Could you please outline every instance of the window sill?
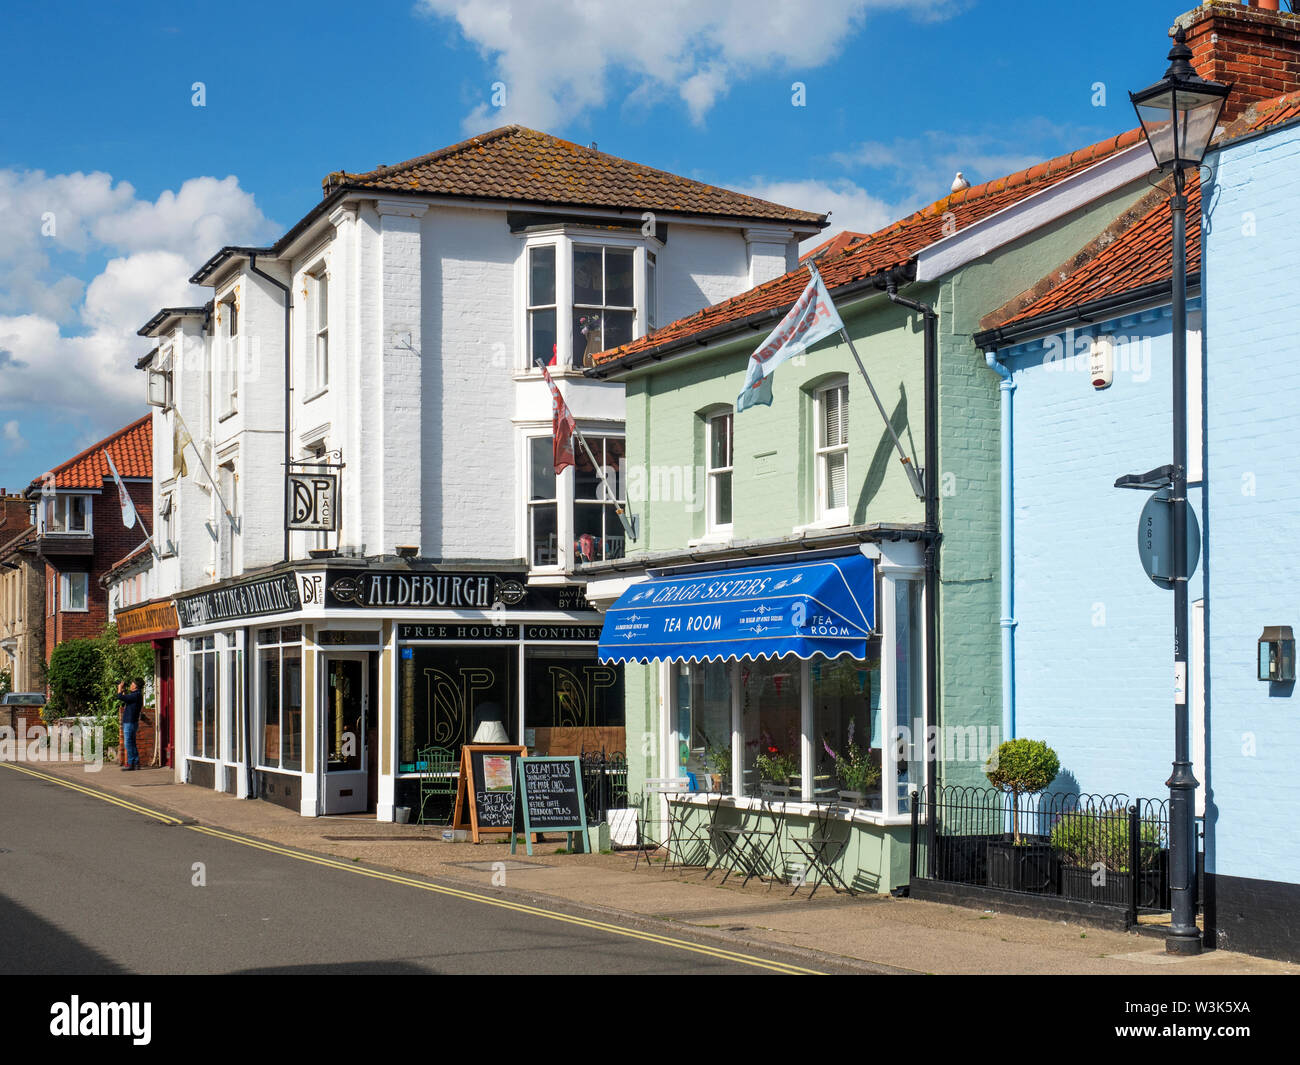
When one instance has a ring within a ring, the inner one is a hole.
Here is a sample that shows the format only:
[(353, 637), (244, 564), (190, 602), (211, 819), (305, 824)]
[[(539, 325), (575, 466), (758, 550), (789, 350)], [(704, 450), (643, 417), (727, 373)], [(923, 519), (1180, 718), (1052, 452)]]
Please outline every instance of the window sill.
[(327, 384), (326, 386), (316, 391), (309, 395), (302, 401), (304, 405), (308, 404), (329, 393), (329, 387)]
[[(844, 822), (882, 826), (911, 825), (911, 814), (901, 814), (889, 815), (873, 810), (853, 809), (837, 819)], [(769, 803), (784, 815), (804, 816), (811, 817), (818, 816), (821, 812), (817, 804), (800, 800), (778, 801)], [(736, 797), (726, 796), (723, 800), (724, 806), (735, 809), (760, 810), (763, 804), (759, 799), (752, 797)], [(668, 801), (686, 804), (706, 806), (716, 799), (716, 795), (708, 793), (690, 793), (673, 797)]]
[(791, 531), (796, 535), (804, 532), (821, 531), (832, 529), (849, 527), (850, 523), (847, 514), (836, 514), (823, 517), (807, 524), (795, 526)]
[(691, 548), (705, 546), (730, 546), (733, 541), (733, 534), (730, 527), (724, 530), (708, 533), (701, 537), (688, 540), (686, 547)]
[(232, 408), (217, 418), (218, 423), (222, 423), (234, 417), (238, 412), (238, 408)]

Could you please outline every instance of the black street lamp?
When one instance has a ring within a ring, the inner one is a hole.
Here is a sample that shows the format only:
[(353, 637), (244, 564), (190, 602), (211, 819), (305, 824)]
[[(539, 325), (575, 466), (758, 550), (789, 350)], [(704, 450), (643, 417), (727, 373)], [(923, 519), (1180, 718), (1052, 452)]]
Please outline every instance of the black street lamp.
[(1173, 230), (1172, 325), (1173, 390), (1173, 464), (1170, 473), (1173, 564), (1175, 680), (1175, 755), (1170, 780), (1170, 840), (1171, 926), (1165, 943), (1168, 954), (1199, 954), (1202, 938), (1197, 927), (1193, 887), (1195, 875), (1194, 798), (1198, 783), (1192, 771), (1189, 746), (1188, 663), (1187, 452), (1185, 170), (1200, 167), (1231, 86), (1203, 80), (1193, 71), (1183, 28), (1177, 29), (1169, 56), (1170, 66), (1161, 81), (1130, 96), (1159, 170), (1172, 170), (1175, 190), (1170, 200)]

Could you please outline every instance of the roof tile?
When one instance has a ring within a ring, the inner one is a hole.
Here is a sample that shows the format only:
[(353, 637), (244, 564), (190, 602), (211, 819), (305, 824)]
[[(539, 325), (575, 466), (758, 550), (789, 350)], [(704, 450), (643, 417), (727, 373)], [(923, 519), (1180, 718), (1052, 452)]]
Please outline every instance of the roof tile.
[[(50, 471), (57, 488), (100, 488), (112, 475), (104, 455), (107, 449), (123, 478), (152, 478), (152, 415), (146, 415), (88, 448)], [(32, 482), (32, 487), (41, 487), (43, 478)]]
[(340, 186), (411, 191), (453, 196), (722, 216), (823, 226), (825, 215), (795, 209), (658, 170), (517, 125), (497, 129), (435, 152), (361, 174), (334, 172), (323, 181), (325, 194)]
[[(1104, 157), (1141, 141), (1141, 131), (1136, 129), (999, 179), (955, 192), (876, 232), (836, 248), (838, 237), (814, 250), (826, 249), (816, 263), (829, 291), (907, 263), (920, 250), (937, 241), (1099, 162)], [(667, 325), (625, 345), (596, 355), (596, 366), (607, 365), (632, 354), (679, 341), (709, 329), (725, 326), (760, 312), (792, 305), (807, 284), (808, 276), (804, 266), (806, 255), (798, 268), (775, 279)]]

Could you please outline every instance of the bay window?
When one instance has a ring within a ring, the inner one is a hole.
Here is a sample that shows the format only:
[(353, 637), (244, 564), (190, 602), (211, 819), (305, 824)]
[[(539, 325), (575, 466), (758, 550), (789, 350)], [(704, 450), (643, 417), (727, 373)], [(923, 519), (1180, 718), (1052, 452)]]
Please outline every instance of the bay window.
[(526, 439), (527, 526), (527, 555), (533, 568), (566, 568), (585, 563), (624, 557), (626, 533), (616, 511), (619, 505), (626, 509), (625, 464), (625, 442), (623, 437), (583, 435), (591, 454), (580, 444), (575, 444), (575, 464), (557, 476), (554, 471), (553, 439), (548, 435)]
[(634, 249), (595, 245), (574, 245), (573, 250), (572, 365), (575, 369), (593, 365), (596, 353), (630, 342), (633, 338), (635, 320)]
[[(616, 437), (585, 437), (591, 454), (579, 444), (576, 453), (576, 463), (573, 469), (574, 502), (573, 515), (573, 564), (622, 558), (625, 550), (625, 532), (616, 511), (616, 503), (625, 507), (626, 490), (622, 487), (625, 467), (625, 441)], [(593, 456), (599, 465), (600, 476), (590, 460)]]
[(878, 623), (880, 632), (867, 641), (865, 658), (813, 656), (721, 661), (677, 661), (664, 667), (670, 696), (663, 711), (667, 735), (665, 776), (693, 775), (702, 791), (718, 788), (739, 800), (762, 799), (789, 802), (833, 800), (840, 792), (854, 793), (849, 801), (868, 816), (902, 823), (910, 815), (913, 791), (922, 791), (927, 781), (922, 573), (907, 569), (882, 577)]
[(556, 248), (553, 244), (528, 249), (528, 345), (529, 365), (552, 365), (556, 362), (557, 340), (556, 296)]
[(91, 518), (92, 504), (90, 495), (57, 493), (44, 495), (42, 507), (40, 511), (42, 522), (42, 534), (89, 534), (92, 530)]
[(651, 239), (630, 235), (606, 238), (601, 232), (561, 227), (528, 236), (520, 277), (523, 295), (523, 355), (530, 370), (540, 364), (559, 372), (579, 371), (592, 364), (595, 354), (628, 343), (651, 328), (657, 313), (655, 279), (657, 264), (655, 254), (646, 244), (659, 245)]

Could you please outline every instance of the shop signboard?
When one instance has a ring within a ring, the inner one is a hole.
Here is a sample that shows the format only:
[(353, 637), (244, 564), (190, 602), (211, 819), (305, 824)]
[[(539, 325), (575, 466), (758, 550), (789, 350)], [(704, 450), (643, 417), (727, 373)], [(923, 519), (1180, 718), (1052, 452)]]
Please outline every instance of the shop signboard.
[(462, 748), (457, 792), (452, 821), (452, 828), (470, 828), (473, 842), (478, 843), (482, 833), (511, 832), (514, 807), (515, 767), (517, 759), (527, 754), (526, 747), (510, 745), (467, 745)]
[(511, 852), (515, 854), (519, 831), (525, 834), (527, 854), (533, 855), (533, 833), (564, 832), (569, 834), (569, 850), (586, 852), (589, 848), (580, 759), (576, 756), (566, 757), (520, 757), (516, 763), (516, 782)]

